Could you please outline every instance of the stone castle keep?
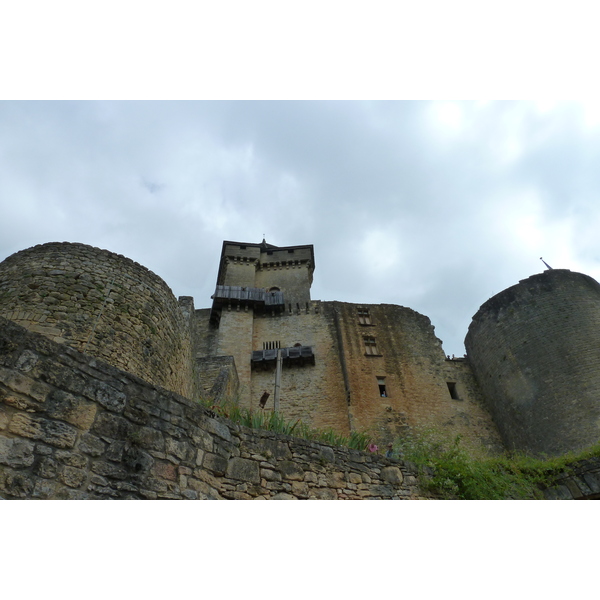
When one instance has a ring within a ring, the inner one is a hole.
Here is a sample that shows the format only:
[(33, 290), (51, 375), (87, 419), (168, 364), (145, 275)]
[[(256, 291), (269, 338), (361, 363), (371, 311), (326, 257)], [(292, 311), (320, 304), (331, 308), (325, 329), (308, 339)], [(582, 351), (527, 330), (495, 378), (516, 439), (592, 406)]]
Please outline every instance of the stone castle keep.
[(310, 292), (315, 262), (313, 245), (278, 247), (263, 243), (224, 242), (211, 307), (196, 309), (192, 297), (175, 298), (165, 282), (146, 268), (118, 254), (76, 243), (48, 243), (15, 253), (0, 264), (0, 317), (23, 327), (61, 345), (97, 359), (152, 386), (157, 386), (191, 400), (235, 401), (256, 411), (265, 391), (269, 393), (264, 410), (272, 410), (278, 354), (281, 360), (278, 409), (287, 420), (299, 419), (317, 428), (332, 428), (344, 434), (366, 430), (382, 445), (414, 427), (427, 426), (459, 436), (474, 452), (493, 453), (508, 449), (550, 456), (586, 447), (600, 440), (600, 285), (588, 276), (556, 268), (531, 277), (489, 299), (475, 315), (465, 341), (467, 356), (457, 359), (447, 358), (428, 318), (406, 307), (312, 300)]

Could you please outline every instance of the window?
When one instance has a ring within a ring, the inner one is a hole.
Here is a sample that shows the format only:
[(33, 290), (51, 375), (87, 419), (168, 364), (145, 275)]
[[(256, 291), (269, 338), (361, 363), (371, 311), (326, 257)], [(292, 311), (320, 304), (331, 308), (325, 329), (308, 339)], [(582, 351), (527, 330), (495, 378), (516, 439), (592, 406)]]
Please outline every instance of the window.
[(380, 397), (384, 398), (388, 398), (387, 389), (386, 391), (385, 377), (377, 377), (377, 381), (379, 390)]
[(242, 250), (244, 250), (248, 247), (245, 245), (240, 245), (240, 247), (238, 247)]
[(448, 389), (451, 397), (453, 399), (458, 400), (460, 399), (456, 388), (456, 383), (454, 382), (447, 382)]
[(263, 350), (279, 349), (281, 347), (280, 345), (280, 341), (270, 341), (268, 342), (263, 342)]
[(358, 312), (359, 324), (364, 325), (371, 325), (371, 319), (369, 311), (369, 309), (361, 307), (359, 307)]
[(365, 353), (368, 355), (379, 355), (379, 353), (376, 344), (375, 338), (370, 336), (364, 336), (363, 338), (365, 346)]
[(266, 291), (270, 292), (274, 292), (281, 291), (279, 287), (274, 286), (272, 287), (271, 287)]
[(294, 249), (289, 249), (288, 252), (289, 254), (293, 254), (294, 253)]

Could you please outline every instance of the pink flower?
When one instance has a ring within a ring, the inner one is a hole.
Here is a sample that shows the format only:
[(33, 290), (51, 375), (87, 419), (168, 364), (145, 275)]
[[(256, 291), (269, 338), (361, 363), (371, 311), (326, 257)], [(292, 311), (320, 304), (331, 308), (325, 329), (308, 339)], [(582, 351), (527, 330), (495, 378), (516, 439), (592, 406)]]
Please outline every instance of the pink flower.
[(368, 445), (368, 450), (373, 453), (378, 451), (378, 446), (372, 443)]

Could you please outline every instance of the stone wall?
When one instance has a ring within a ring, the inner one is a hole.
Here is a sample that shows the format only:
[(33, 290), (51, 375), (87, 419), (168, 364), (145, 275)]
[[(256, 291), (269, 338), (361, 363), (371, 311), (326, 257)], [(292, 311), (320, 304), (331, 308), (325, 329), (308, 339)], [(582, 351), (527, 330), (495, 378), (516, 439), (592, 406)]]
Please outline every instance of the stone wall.
[[(392, 441), (412, 427), (430, 427), (461, 437), (470, 450), (484, 454), (502, 452), (503, 445), (494, 423), (483, 404), (479, 387), (473, 376), (469, 362), (465, 359), (447, 360), (428, 318), (410, 309), (389, 305), (365, 305), (371, 316), (371, 325), (360, 325), (357, 304), (311, 301), (308, 308), (279, 314), (255, 314), (252, 320), (253, 336), (251, 346), (241, 344), (247, 337), (247, 328), (242, 329), (241, 320), (249, 324), (249, 311), (222, 311), (226, 318), (232, 321), (231, 325), (222, 324), (218, 331), (236, 353), (236, 366), (249, 363), (251, 350), (261, 350), (265, 343), (279, 343), (282, 348), (299, 344), (313, 347), (316, 364), (288, 365), (282, 369), (280, 411), (287, 420), (299, 419), (317, 428), (332, 428), (345, 436), (354, 431), (367, 431), (382, 444)], [(252, 370), (250, 394), (242, 394), (242, 406), (255, 409), (264, 391), (271, 393), (266, 409), (272, 409), (275, 372), (274, 366), (260, 366)], [(378, 355), (367, 355), (364, 342), (366, 334), (376, 339)], [(381, 396), (377, 378), (385, 379), (386, 397)], [(447, 386), (454, 383), (457, 398), (453, 398)], [(240, 320), (240, 324), (235, 324), (229, 315)], [(199, 329), (195, 335), (203, 337)]]
[(187, 396), (191, 396), (193, 383), (191, 358), (190, 326), (169, 287), (156, 275), (134, 261), (108, 251), (81, 244), (65, 243), (48, 243), (17, 252), (0, 263), (0, 315), (59, 342), (96, 357), (147, 380)]
[(239, 381), (233, 356), (196, 357), (194, 364), (195, 385), (197, 398), (205, 401), (209, 401), (215, 404), (221, 404), (233, 400), (237, 397), (239, 386)]
[(549, 500), (600, 499), (600, 457), (594, 457), (569, 465), (569, 472), (566, 472), (557, 477), (553, 485), (543, 491), (544, 498)]
[[(393, 305), (363, 305), (335, 302), (328, 303), (336, 313), (343, 354), (340, 358), (344, 363), (347, 374), (351, 418), (355, 429), (371, 431), (383, 443), (390, 442), (411, 427), (434, 428), (451, 436), (460, 435), (464, 444), (474, 452), (484, 454), (502, 451), (503, 445), (490, 415), (483, 405), (480, 392), (467, 361), (448, 361), (429, 318), (409, 308)], [(369, 313), (368, 323), (361, 323), (358, 308)], [(453, 398), (447, 383), (455, 383), (458, 398)], [(380, 393), (379, 380), (385, 383), (385, 397)], [(365, 338), (374, 340), (374, 346), (367, 348)]]
[[(279, 342), (282, 348), (292, 347), (298, 344), (314, 348), (315, 364), (295, 365), (284, 365), (282, 369), (280, 395), (280, 412), (288, 420), (299, 419), (313, 427), (333, 429), (344, 435), (350, 434), (349, 411), (346, 396), (332, 311), (321, 302), (310, 302), (309, 310), (287, 311), (279, 315), (264, 315), (254, 319), (253, 349), (260, 350), (265, 342)], [(252, 383), (251, 406), (257, 407), (258, 401), (265, 390), (271, 394), (267, 404), (267, 409), (273, 408), (275, 369), (258, 367), (252, 371)]]
[(587, 275), (554, 269), (528, 278), (498, 294), (483, 304), (473, 319), (465, 342), (469, 358), (490, 410), (508, 448), (538, 454), (558, 455), (590, 446), (600, 439), (600, 299), (600, 285)]
[(338, 448), (238, 426), (191, 401), (73, 349), (54, 342), (0, 317), (0, 498), (100, 499), (104, 498), (229, 499), (312, 499), (419, 498), (417, 480), (402, 462), (347, 449)]

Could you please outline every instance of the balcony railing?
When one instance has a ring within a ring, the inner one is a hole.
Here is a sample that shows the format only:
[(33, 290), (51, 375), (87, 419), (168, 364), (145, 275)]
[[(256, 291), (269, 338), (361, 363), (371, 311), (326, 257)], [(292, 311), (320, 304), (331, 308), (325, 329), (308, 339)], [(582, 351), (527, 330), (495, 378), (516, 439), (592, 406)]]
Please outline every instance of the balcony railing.
[(212, 296), (213, 302), (210, 319), (213, 324), (218, 326), (220, 319), (221, 310), (225, 306), (245, 306), (260, 310), (267, 310), (279, 312), (283, 311), (285, 307), (283, 292), (279, 291), (275, 291), (269, 292), (262, 288), (257, 288), (238, 286), (233, 286), (217, 285), (215, 292)]
[(284, 306), (283, 292), (279, 291), (268, 292), (264, 289), (238, 286), (231, 286), (217, 285), (215, 292), (212, 297), (215, 302), (224, 303), (239, 303), (262, 304), (268, 306)]

